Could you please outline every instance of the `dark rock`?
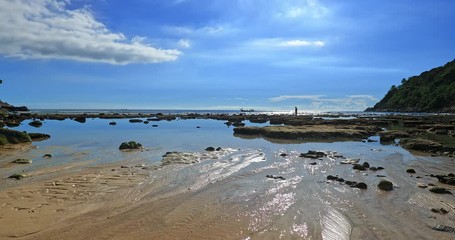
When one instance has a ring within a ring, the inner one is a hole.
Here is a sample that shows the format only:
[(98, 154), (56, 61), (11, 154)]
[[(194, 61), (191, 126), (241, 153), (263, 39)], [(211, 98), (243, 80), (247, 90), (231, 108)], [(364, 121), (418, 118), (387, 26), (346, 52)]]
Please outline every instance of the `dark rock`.
[(442, 187), (433, 187), (429, 188), (429, 191), (437, 194), (451, 194), (451, 192), (446, 189)]
[(336, 181), (340, 182), (344, 182), (346, 181), (342, 178), (338, 178), (337, 180), (336, 178)]
[(214, 150), (219, 151), (224, 150), (220, 147), (218, 147)]
[(209, 151), (215, 151), (215, 148), (213, 147), (208, 147), (204, 150)]
[(114, 122), (110, 122), (109, 125), (116, 125), (118, 123)]
[(383, 170), (385, 168), (381, 167), (377, 167), (377, 170)]
[(80, 123), (85, 123), (86, 122), (86, 118), (82, 116), (78, 117), (77, 117), (72, 120), (79, 122)]
[(317, 165), (317, 162), (310, 162), (312, 163), (308, 163), (311, 165)]
[(17, 179), (15, 180), (20, 180), (24, 178), (25, 176), (21, 174), (13, 174), (8, 177), (8, 178)]
[(455, 185), (455, 176), (453, 174), (450, 174), (446, 175), (432, 175), (430, 176), (435, 177), (437, 178), (439, 182), (450, 185)]
[(363, 165), (359, 164), (354, 164), (353, 167), (353, 169), (361, 171), (365, 171), (366, 169)]
[(380, 178), (385, 177), (387, 176), (384, 175), (376, 175), (376, 177), (382, 177)]
[(198, 128), (202, 128), (199, 126), (195, 127)]
[(142, 149), (142, 144), (138, 143), (134, 141), (129, 141), (131, 142), (123, 142), (119, 147), (120, 150), (129, 150), (138, 149)]
[(145, 121), (142, 123), (146, 124), (149, 124), (149, 121)]
[(51, 136), (47, 134), (39, 133), (31, 133), (27, 134), (29, 135), (32, 141), (41, 141), (49, 139)]
[(285, 178), (281, 176), (267, 175), (265, 176), (268, 178), (276, 179), (285, 180)]
[(18, 164), (31, 164), (32, 162), (32, 160), (26, 159), (18, 159), (11, 161), (11, 163)]
[(132, 123), (141, 123), (144, 121), (140, 119), (130, 119), (129, 122)]
[(356, 181), (351, 181), (347, 180), (349, 181), (345, 181), (345, 184), (351, 187), (355, 186), (357, 183)]
[(281, 153), (280, 156), (282, 157), (286, 157), (288, 155), (285, 153)]
[(306, 153), (301, 153), (300, 156), (301, 157), (314, 159), (323, 157), (327, 156), (327, 154), (323, 152), (319, 151), (314, 151), (310, 150)]
[(50, 154), (47, 154), (43, 155), (43, 158), (50, 158), (54, 157)]
[(156, 125), (152, 125), (152, 127), (158, 127), (158, 125), (154, 124)]
[(370, 166), (368, 162), (365, 162), (361, 165), (365, 168), (369, 168)]
[(30, 122), (29, 125), (34, 127), (38, 128), (42, 126), (42, 122), (37, 120)]
[(380, 189), (384, 191), (392, 191), (394, 187), (393, 188), (393, 183), (387, 180), (381, 180), (377, 186)]
[(360, 182), (356, 184), (351, 187), (362, 189), (367, 189), (367, 184), (363, 182)]
[(370, 167), (369, 170), (373, 171), (377, 171), (378, 169), (375, 167)]
[(433, 230), (445, 232), (455, 233), (455, 228), (448, 226), (442, 225), (438, 225), (434, 227), (432, 227)]
[(407, 169), (406, 172), (409, 173), (414, 174), (417, 172), (413, 169)]
[(328, 175), (327, 178), (327, 180), (336, 180), (339, 178), (336, 176)]

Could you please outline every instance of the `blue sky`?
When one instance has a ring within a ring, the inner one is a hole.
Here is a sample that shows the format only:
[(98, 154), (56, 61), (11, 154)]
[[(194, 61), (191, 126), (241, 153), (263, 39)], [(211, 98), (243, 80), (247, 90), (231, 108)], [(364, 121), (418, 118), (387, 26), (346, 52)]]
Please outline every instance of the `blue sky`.
[(1, 100), (17, 105), (26, 105), (32, 108), (120, 108), (161, 109), (237, 109), (241, 107), (268, 110), (292, 110), (295, 105), (302, 110), (334, 111), (339, 110), (362, 110), (380, 100), (393, 84), (398, 85), (401, 80), (446, 63), (455, 58), (455, 34), (451, 26), (455, 21), (455, 1), (447, 0), (344, 1), (314, 0), (114, 0), (2, 0), (0, 4), (0, 79), (4, 80), (0, 88)]

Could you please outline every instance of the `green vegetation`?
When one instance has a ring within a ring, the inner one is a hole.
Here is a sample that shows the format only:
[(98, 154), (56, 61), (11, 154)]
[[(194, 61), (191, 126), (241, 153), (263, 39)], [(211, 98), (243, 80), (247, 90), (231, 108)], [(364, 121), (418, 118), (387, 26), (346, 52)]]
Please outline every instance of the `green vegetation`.
[(418, 76), (414, 76), (407, 79), (403, 79), (400, 86), (393, 85), (383, 99), (376, 104), (373, 108), (369, 108), (365, 111), (385, 111), (408, 112), (455, 112), (455, 59), (444, 66), (435, 68), (422, 73)]

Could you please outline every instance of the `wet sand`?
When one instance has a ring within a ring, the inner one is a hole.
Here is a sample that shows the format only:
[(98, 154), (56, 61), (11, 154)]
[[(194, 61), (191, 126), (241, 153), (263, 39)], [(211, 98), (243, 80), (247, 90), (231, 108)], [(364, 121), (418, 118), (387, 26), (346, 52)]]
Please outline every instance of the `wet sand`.
[[(165, 161), (163, 165), (145, 166), (137, 161), (130, 161), (84, 168), (77, 171), (70, 171), (78, 166), (56, 167), (50, 176), (42, 173), (21, 181), (4, 179), (13, 183), (0, 191), (0, 239), (326, 239), (454, 239), (455, 233), (434, 231), (430, 228), (440, 224), (455, 228), (455, 197), (451, 194), (435, 194), (417, 186), (418, 183), (440, 185), (455, 193), (455, 187), (440, 183), (428, 174), (446, 174), (455, 169), (455, 160), (445, 157), (416, 156), (411, 161), (398, 152), (372, 149), (371, 153), (359, 155), (360, 162), (367, 161), (373, 166), (381, 166), (386, 169), (377, 172), (353, 170), (351, 165), (339, 164), (342, 159), (337, 155), (352, 155), (352, 150), (337, 153), (325, 148), (329, 156), (318, 159), (300, 158), (300, 152), (284, 148), (279, 151), (265, 152), (253, 149), (230, 150), (208, 153), (204, 151), (188, 153), (187, 164)], [(366, 183), (369, 189), (357, 189), (336, 181), (326, 181), (327, 175), (337, 175), (345, 179)], [(376, 186), (381, 178), (376, 175), (383, 175), (395, 184), (395, 190), (388, 192), (380, 191)], [(444, 208), (448, 214), (431, 212), (431, 208)], [(281, 176), (286, 180), (267, 178), (267, 175)], [(406, 173), (406, 168), (414, 168), (417, 174)]]

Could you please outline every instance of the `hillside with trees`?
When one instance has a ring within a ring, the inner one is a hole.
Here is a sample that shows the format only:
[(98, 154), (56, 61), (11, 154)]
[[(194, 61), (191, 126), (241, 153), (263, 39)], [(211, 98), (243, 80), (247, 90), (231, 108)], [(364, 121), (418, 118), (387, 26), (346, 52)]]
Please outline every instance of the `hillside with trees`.
[(395, 112), (455, 112), (455, 60), (454, 60), (441, 67), (434, 68), (428, 71), (423, 72), (419, 76), (415, 76), (402, 80), (401, 85), (397, 86), (393, 85), (383, 99), (377, 103), (374, 107), (366, 109), (366, 111)]

